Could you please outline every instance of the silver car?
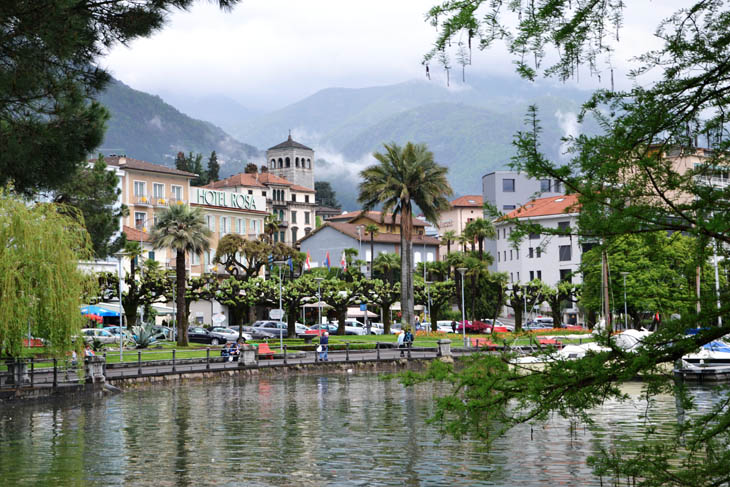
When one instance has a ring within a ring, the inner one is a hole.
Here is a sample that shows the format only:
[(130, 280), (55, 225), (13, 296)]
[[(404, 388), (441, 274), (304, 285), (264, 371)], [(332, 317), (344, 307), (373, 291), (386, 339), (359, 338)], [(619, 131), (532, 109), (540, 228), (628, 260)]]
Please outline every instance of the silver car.
[(98, 328), (85, 328), (81, 330), (81, 336), (87, 343), (91, 343), (96, 340), (104, 344), (113, 344), (119, 342), (119, 337), (104, 329)]

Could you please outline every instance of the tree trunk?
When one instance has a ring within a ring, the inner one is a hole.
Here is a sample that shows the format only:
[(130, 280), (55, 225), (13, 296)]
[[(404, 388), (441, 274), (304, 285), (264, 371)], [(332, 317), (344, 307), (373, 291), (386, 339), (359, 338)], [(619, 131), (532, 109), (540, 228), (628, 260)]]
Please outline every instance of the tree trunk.
[(372, 279), (373, 277), (373, 264), (375, 256), (374, 255), (374, 234), (372, 231), (370, 234), (370, 247), (371, 252), (370, 259), (369, 274), (369, 278)]
[(176, 250), (176, 274), (177, 280), (176, 284), (177, 288), (176, 300), (177, 310), (177, 346), (188, 346), (187, 325), (187, 319), (185, 293), (186, 270), (185, 265), (185, 250)]
[(504, 289), (500, 281), (499, 286), (498, 295), (492, 322), (493, 327), (495, 325), (500, 313), (503, 304), (504, 294)]
[(336, 313), (338, 321), (338, 326), (337, 335), (345, 335), (345, 323), (347, 311), (347, 306), (336, 309)]
[(471, 287), (470, 291), (471, 297), (471, 314), (472, 320), (476, 320), (475, 306), (476, 300), (477, 289), (476, 282), (476, 276), (472, 275), (471, 278)]
[(415, 326), (414, 319), (413, 259), (412, 254), (412, 230), (411, 211), (409, 205), (405, 204), (401, 216), (401, 304), (402, 322), (411, 327)]
[(297, 307), (293, 305), (288, 306), (291, 308), (287, 314), (287, 338), (296, 338), (296, 325), (295, 327), (297, 316)]
[(483, 260), (483, 239), (479, 237), (478, 238), (478, 245), (479, 259), (482, 260)]
[(390, 307), (393, 303), (381, 303), (382, 307), (383, 315), (384, 335), (388, 336), (390, 333), (391, 322), (390, 321)]

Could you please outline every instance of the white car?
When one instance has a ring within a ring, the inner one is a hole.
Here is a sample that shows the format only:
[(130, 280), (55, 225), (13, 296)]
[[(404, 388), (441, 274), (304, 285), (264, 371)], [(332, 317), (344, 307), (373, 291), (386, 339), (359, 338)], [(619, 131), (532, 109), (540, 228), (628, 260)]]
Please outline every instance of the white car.
[[(210, 331), (215, 334), (224, 337), (227, 342), (236, 342), (239, 337), (239, 333), (231, 328), (223, 327), (213, 327)], [(253, 340), (250, 334), (244, 332), (241, 336), (247, 341)]]
[[(354, 319), (345, 319), (345, 335), (366, 335), (367, 331), (364, 326), (364, 324)], [(338, 327), (339, 323), (335, 320), (331, 322)]]
[(81, 330), (81, 336), (87, 343), (91, 343), (96, 340), (104, 344), (113, 344), (119, 342), (119, 337), (104, 329), (98, 328), (86, 328)]
[[(437, 331), (447, 333), (454, 333), (454, 329), (452, 327), (452, 320), (438, 320), (437, 323)], [(458, 323), (457, 321), (456, 327), (458, 327)]]

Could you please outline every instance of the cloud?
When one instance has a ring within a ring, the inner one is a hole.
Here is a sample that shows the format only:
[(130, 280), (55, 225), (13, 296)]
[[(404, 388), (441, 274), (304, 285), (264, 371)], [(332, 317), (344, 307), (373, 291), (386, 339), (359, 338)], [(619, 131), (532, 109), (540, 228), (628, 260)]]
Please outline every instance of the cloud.
[[(562, 112), (561, 110), (557, 110), (554, 115), (557, 119), (559, 126), (563, 132), (563, 137), (568, 138), (577, 138), (580, 134), (580, 125), (578, 122), (578, 117), (576, 113), (572, 112)], [(561, 156), (564, 156), (567, 152), (571, 145), (569, 141), (564, 141), (561, 145), (560, 150)]]

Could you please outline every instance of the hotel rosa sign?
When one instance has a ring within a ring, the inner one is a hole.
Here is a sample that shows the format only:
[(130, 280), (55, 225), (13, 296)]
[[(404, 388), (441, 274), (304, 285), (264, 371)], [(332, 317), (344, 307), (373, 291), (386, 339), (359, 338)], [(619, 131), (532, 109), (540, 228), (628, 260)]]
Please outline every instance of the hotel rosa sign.
[(258, 196), (220, 191), (202, 188), (195, 188), (196, 193), (193, 202), (198, 204), (232, 209), (253, 210), (266, 210), (266, 205), (265, 200), (263, 196)]

